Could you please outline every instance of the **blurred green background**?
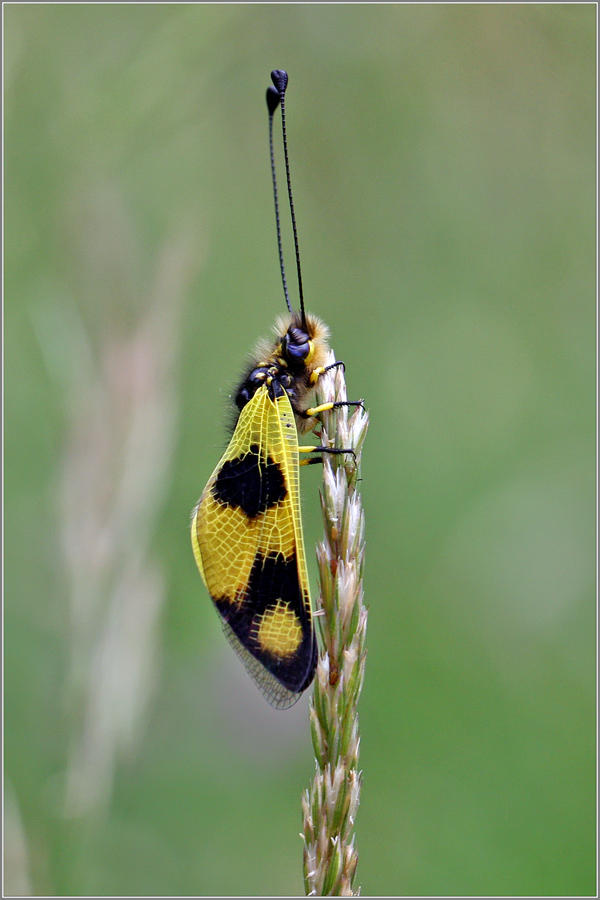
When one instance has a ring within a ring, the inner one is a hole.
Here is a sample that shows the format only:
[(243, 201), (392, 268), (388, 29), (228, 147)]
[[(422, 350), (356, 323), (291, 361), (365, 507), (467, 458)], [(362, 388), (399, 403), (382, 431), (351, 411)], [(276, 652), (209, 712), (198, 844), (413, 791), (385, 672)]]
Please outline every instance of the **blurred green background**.
[[(291, 73), (286, 110), (307, 307), (329, 322), (334, 350), (346, 363), (349, 394), (365, 397), (372, 418), (362, 466), (367, 535), (368, 663), (361, 709), (363, 792), (357, 825), (358, 876), (364, 895), (573, 895), (595, 894), (595, 5), (135, 5), (5, 5), (5, 666), (6, 892), (39, 894), (290, 895), (302, 893), (300, 795), (314, 772), (305, 698), (288, 713), (269, 708), (230, 649), (195, 568), (188, 533), (189, 514), (224, 446), (228, 396), (251, 348), (283, 309), (272, 208), (264, 93), (274, 66)], [(320, 533), (319, 471), (307, 469), (302, 482), (308, 555)]]

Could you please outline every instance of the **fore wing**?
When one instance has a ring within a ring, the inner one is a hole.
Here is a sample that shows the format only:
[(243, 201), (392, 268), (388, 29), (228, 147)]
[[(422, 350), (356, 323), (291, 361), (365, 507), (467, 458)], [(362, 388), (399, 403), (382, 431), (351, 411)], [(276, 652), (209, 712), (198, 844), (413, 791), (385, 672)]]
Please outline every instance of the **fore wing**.
[(265, 386), (260, 388), (242, 410), (229, 446), (210, 478), (195, 511), (192, 524), (192, 542), (198, 567), (221, 618), (226, 635), (251, 675), (272, 705), (282, 708), (292, 705), (313, 679), (317, 650), (312, 621), (300, 512), (297, 432), (292, 408), (285, 393), (273, 400)]

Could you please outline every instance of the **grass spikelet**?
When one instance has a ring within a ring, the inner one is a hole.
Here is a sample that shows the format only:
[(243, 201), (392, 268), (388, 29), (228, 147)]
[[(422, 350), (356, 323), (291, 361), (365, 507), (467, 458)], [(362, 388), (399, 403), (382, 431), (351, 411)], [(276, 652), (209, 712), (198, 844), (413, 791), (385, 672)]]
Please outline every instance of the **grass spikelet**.
[[(310, 723), (316, 759), (316, 771), (313, 781), (303, 797), (304, 877), (306, 894), (310, 896), (358, 896), (353, 887), (358, 856), (355, 848), (353, 829), (360, 798), (361, 774), (358, 769), (359, 735), (357, 706), (364, 678), (367, 611), (363, 603), (364, 517), (358, 490), (361, 452), (368, 425), (368, 415), (363, 408), (342, 407), (322, 414), (322, 445), (340, 449), (353, 448), (354, 454), (325, 455), (321, 501), (324, 524), (324, 539), (317, 547), (322, 615), (318, 616), (323, 648), (319, 659), (310, 711)], [(343, 367), (337, 367), (319, 378), (316, 405), (347, 400)], [(329, 363), (336, 360), (332, 353)]]

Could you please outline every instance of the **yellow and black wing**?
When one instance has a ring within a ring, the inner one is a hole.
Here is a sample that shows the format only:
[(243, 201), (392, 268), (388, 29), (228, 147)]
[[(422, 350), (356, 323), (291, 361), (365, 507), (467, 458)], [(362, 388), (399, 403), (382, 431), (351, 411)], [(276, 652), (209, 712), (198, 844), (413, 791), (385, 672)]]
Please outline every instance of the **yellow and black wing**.
[(300, 512), (298, 440), (293, 410), (285, 391), (273, 400), (266, 385), (262, 385), (241, 411), (231, 442), (208, 482), (193, 515), (192, 526), (192, 543), (198, 568), (221, 618), (226, 635), (260, 689), (274, 707), (290, 707), (313, 680), (318, 650), (313, 627)]

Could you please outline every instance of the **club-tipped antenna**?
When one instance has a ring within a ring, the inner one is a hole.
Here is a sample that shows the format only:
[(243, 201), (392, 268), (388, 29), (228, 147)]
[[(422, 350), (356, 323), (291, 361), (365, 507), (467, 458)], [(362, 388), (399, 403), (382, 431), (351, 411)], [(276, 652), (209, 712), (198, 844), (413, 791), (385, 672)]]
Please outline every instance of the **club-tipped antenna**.
[(269, 116), (269, 143), (271, 168), (275, 210), (276, 226), (280, 268), (286, 304), (290, 313), (293, 312), (290, 301), (289, 296), (285, 272), (281, 235), (281, 231), (278, 198), (273, 139), (273, 124), (274, 114), (280, 101), (280, 96), (278, 90), (273, 86), (268, 86), (266, 93), (266, 97)]
[(281, 272), (287, 306), (290, 312), (292, 311), (288, 293), (284, 269), (276, 181), (272, 132), (273, 134), (273, 116), (277, 106), (281, 104), (283, 146), (285, 163), (288, 194), (293, 231), (298, 282), (300, 311), (304, 325), (306, 323), (297, 230), (291, 185), (285, 118), (285, 93), (288, 82), (288, 75), (286, 71), (277, 69), (270, 72), (274, 87), (267, 90), (267, 103), (269, 111), (269, 124), (271, 163), (274, 192), (278, 242)]

